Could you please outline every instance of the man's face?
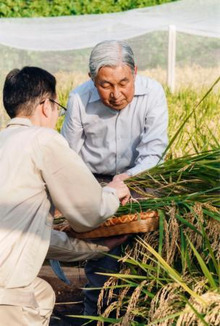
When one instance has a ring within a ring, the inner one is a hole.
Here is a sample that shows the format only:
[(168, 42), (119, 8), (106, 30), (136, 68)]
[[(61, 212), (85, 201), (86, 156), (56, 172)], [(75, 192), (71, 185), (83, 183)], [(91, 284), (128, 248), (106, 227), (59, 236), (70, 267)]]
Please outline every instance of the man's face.
[(125, 65), (119, 65), (121, 66), (109, 67), (102, 67), (99, 71), (94, 81), (96, 87), (102, 102), (107, 106), (113, 109), (118, 110), (124, 109), (132, 100), (134, 95), (134, 90), (135, 74), (133, 74), (129, 66)]

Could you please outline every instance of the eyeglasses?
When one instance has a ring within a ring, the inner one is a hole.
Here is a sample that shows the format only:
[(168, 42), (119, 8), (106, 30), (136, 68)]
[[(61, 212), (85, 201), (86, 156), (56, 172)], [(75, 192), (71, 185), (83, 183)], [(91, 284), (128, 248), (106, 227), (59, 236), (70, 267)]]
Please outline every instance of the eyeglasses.
[[(67, 111), (67, 108), (62, 105), (54, 100), (54, 99), (49, 98), (49, 102), (50, 101), (56, 104), (61, 108), (63, 109), (59, 111), (59, 116), (61, 116), (65, 114), (65, 112), (66, 111)], [(43, 104), (46, 100), (46, 99), (42, 101), (38, 104)], [(62, 110), (66, 110), (65, 111), (64, 111)]]

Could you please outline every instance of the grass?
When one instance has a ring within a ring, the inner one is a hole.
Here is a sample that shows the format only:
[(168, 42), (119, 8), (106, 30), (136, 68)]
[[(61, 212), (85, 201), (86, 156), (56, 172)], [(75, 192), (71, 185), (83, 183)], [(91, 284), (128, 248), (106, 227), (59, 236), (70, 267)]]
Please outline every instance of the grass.
[[(206, 91), (204, 90), (200, 92), (200, 99), (195, 97), (196, 93), (189, 90), (181, 94), (181, 103), (184, 105), (182, 110), (177, 110), (178, 106), (173, 100), (170, 104), (171, 108), (174, 110), (170, 112), (169, 128), (171, 139), (168, 147), (166, 150), (171, 157), (181, 156), (193, 152), (197, 153), (214, 148), (219, 147), (219, 131), (216, 123), (218, 118), (218, 110), (220, 98), (218, 94), (213, 92), (219, 87), (220, 76), (213, 82), (211, 87)], [(181, 115), (179, 115), (180, 111), (181, 111)], [(211, 115), (212, 119), (210, 120)]]

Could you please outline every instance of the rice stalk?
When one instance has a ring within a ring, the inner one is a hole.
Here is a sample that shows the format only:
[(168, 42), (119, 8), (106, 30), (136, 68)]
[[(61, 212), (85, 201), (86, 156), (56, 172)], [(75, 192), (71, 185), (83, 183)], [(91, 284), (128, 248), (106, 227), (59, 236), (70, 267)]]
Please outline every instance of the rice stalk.
[[(218, 77), (205, 94), (200, 100), (197, 104), (195, 104), (193, 108), (186, 117), (177, 130), (171, 139), (165, 151), (162, 156), (162, 158), (164, 158), (166, 154), (176, 140), (179, 141), (181, 140), (180, 134), (188, 121), (191, 117), (191, 116), (195, 115), (195, 113), (198, 108), (201, 104), (208, 96), (219, 82), (220, 81), (220, 77)], [(199, 129), (197, 127), (196, 130), (196, 134), (197, 134)], [(182, 143), (182, 140), (181, 141)]]
[(216, 283), (212, 275), (212, 274), (208, 269), (204, 261), (195, 248), (192, 243), (189, 239), (187, 236), (187, 238), (189, 243), (198, 261), (202, 271), (209, 282), (212, 290), (213, 289), (216, 290), (218, 288)]
[(216, 292), (213, 292), (209, 291), (205, 293), (200, 296), (207, 302), (207, 306), (202, 306), (194, 299), (196, 298), (191, 298), (183, 311), (183, 314), (178, 318), (176, 326), (180, 326), (184, 325), (191, 326), (197, 325), (199, 326), (203, 326), (204, 324), (197, 316), (192, 308), (193, 307), (202, 315), (206, 323), (206, 325), (211, 326), (216, 326), (220, 325), (220, 294)]
[(141, 282), (139, 286), (136, 287), (131, 296), (128, 303), (125, 315), (123, 317), (121, 323), (120, 321), (121, 326), (126, 326), (128, 325), (130, 321), (134, 320), (135, 315), (133, 311), (136, 306), (143, 288), (146, 285), (147, 281), (145, 280)]
[[(149, 320), (152, 321), (159, 320), (169, 315), (172, 315), (181, 310), (185, 307), (182, 297), (184, 293), (183, 289), (181, 287), (178, 283), (169, 283), (159, 290), (154, 298), (151, 302), (151, 304), (150, 309), (148, 314), (149, 316)], [(159, 323), (155, 323), (155, 325), (165, 326), (172, 325), (176, 319), (177, 318), (169, 318), (169, 319)]]
[[(220, 148), (218, 148), (204, 153), (189, 155), (179, 158), (167, 161), (149, 170), (143, 172), (133, 177), (129, 178), (126, 182), (127, 186), (133, 191), (140, 195), (141, 198), (146, 198), (151, 199), (152, 197), (156, 198), (160, 197), (161, 198), (180, 195), (181, 196), (198, 193), (200, 195), (208, 193), (209, 197), (211, 193), (219, 195), (220, 187)], [(135, 202), (132, 206), (138, 206)]]

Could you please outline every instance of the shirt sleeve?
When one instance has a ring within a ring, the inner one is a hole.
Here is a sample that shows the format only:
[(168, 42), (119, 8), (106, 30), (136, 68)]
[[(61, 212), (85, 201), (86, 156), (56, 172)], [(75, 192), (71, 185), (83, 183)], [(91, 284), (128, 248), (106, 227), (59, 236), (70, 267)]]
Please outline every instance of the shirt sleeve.
[(68, 262), (81, 261), (89, 259), (97, 259), (102, 257), (104, 253), (109, 251), (109, 248), (100, 244), (97, 244), (90, 241), (85, 241), (70, 237), (68, 237), (66, 233), (60, 231), (52, 230), (50, 244), (46, 259), (54, 259), (59, 260), (63, 262)]
[(115, 193), (114, 189), (111, 191), (102, 188), (80, 157), (71, 149), (69, 147), (65, 139), (58, 133), (54, 132), (48, 141), (40, 146), (42, 160), (41, 165), (42, 176), (45, 182), (45, 185), (51, 198), (53, 203), (67, 219), (74, 230), (78, 232), (82, 232), (96, 228), (99, 224), (103, 223), (106, 219), (115, 213), (119, 205), (119, 200)]
[(61, 130), (61, 134), (64, 136), (68, 143), (70, 147), (71, 148), (77, 153), (79, 153), (81, 148), (82, 148), (84, 141), (84, 136), (83, 127), (81, 122), (80, 101), (77, 93), (71, 93), (69, 97), (67, 105), (67, 109), (63, 125)]
[(168, 144), (167, 130), (168, 124), (168, 114), (167, 103), (164, 91), (162, 87), (158, 82), (149, 92), (149, 96), (147, 105), (148, 107), (145, 120), (145, 124), (144, 129), (141, 135), (141, 139), (136, 149), (138, 153), (134, 166), (126, 171), (125, 172), (132, 176), (137, 174), (143, 171), (151, 168), (155, 166), (160, 162), (162, 162), (164, 152)]

